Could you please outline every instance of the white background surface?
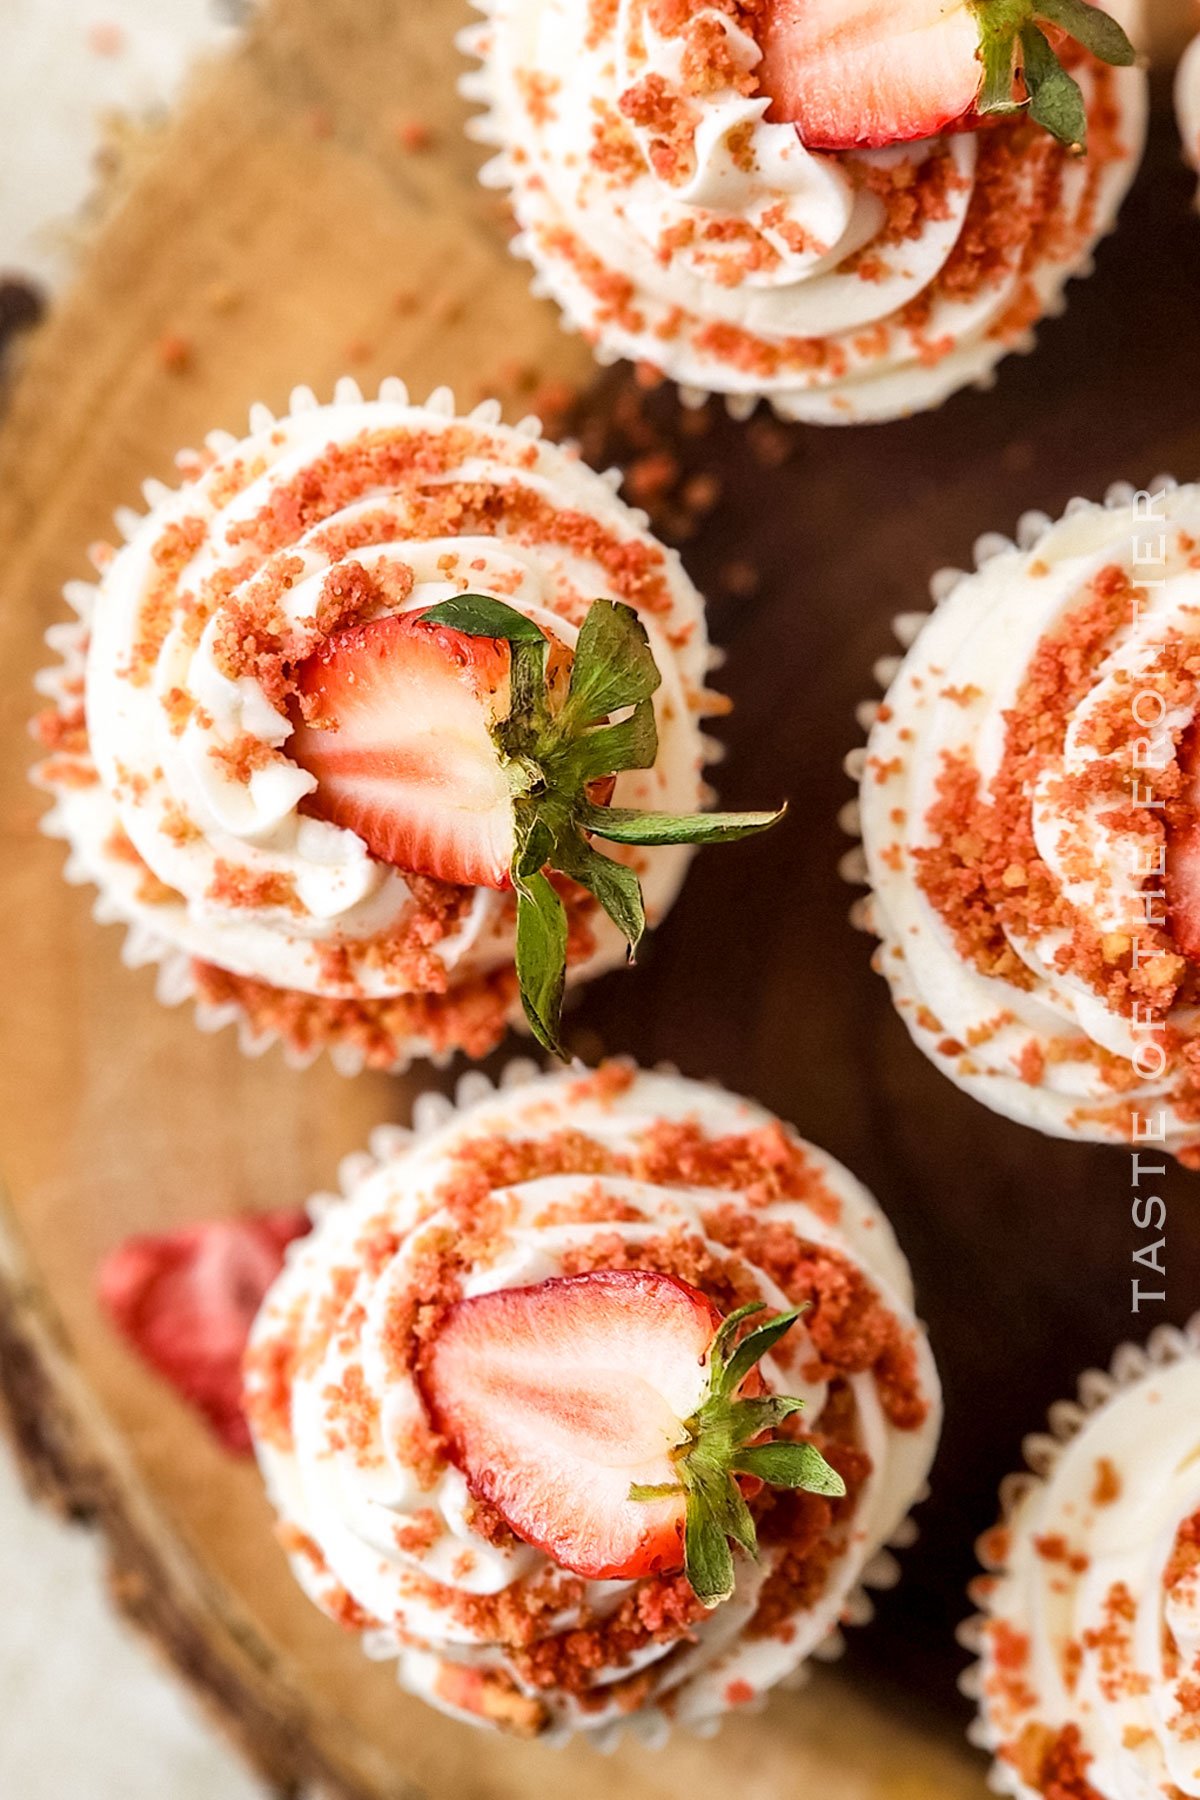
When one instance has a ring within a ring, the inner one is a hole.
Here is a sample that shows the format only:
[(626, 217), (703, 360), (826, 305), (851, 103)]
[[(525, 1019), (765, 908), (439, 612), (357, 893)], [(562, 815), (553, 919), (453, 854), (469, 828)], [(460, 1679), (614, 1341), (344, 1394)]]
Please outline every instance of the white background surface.
[(96, 183), (98, 152), (117, 119), (150, 120), (160, 115), (176, 95), (193, 57), (225, 46), (235, 35), (229, 21), (246, 11), (247, 0), (0, 0), (0, 273), (32, 275), (53, 288), (66, 277), (81, 236), (80, 211)]
[[(117, 1620), (106, 1600), (99, 1546), (83, 1531), (65, 1526), (29, 1506), (0, 1442), (0, 1797), (4, 1800), (266, 1800), (262, 1790), (208, 1726), (178, 1683), (154, 1664), (140, 1642)], [(140, 120), (159, 115), (177, 93), (193, 56), (227, 43), (236, 0), (0, 0), (0, 274), (26, 274), (56, 288), (68, 275), (82, 231), (79, 214), (95, 183), (97, 153), (115, 114)]]
[(6, 1449), (0, 1448), (0, 1796), (5, 1800), (266, 1800), (266, 1795), (205, 1722), (179, 1683), (155, 1666), (136, 1636), (115, 1618), (105, 1597), (100, 1547), (86, 1531), (64, 1525), (32, 1507), (21, 1490)]

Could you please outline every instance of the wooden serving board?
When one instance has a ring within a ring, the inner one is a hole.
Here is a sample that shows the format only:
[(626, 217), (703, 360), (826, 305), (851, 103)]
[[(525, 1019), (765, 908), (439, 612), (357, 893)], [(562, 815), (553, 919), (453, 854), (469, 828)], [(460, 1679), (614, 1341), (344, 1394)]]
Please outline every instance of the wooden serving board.
[[(1195, 1176), (1169, 1176), (1169, 1302), (1139, 1322), (1130, 1318), (1130, 1161), (1122, 1153), (1049, 1143), (993, 1117), (950, 1088), (911, 1047), (847, 917), (835, 813), (850, 791), (840, 769), (893, 613), (918, 606), (935, 567), (968, 558), (975, 535), (1124, 477), (1200, 470), (1200, 233), (1161, 81), (1154, 147), (1118, 234), (1033, 359), (1008, 363), (995, 393), (961, 395), (940, 414), (889, 427), (825, 432), (714, 420), (698, 437), (664, 392), (639, 417), (625, 377), (605, 377), (586, 393), (578, 421), (588, 444), (622, 453), (664, 443), (720, 484), (720, 499), (685, 550), (730, 656), (723, 682), (738, 701), (721, 788), (731, 806), (793, 798), (788, 826), (769, 840), (703, 859), (641, 970), (596, 984), (571, 1022), (577, 1046), (667, 1060), (757, 1096), (853, 1166), (879, 1192), (911, 1254), (947, 1380), (950, 1421), (920, 1544), (871, 1632), (856, 1633), (846, 1665), (705, 1742), (603, 1757), (480, 1738), (410, 1701), (292, 1586), (252, 1467), (231, 1461), (110, 1334), (91, 1297), (96, 1260), (122, 1236), (228, 1210), (292, 1203), (331, 1183), (338, 1158), (440, 1076), (344, 1081), (324, 1065), (297, 1076), (274, 1055), (256, 1063), (155, 1004), (150, 974), (120, 967), (117, 934), (92, 923), (89, 895), (61, 883), (62, 850), (37, 836), (41, 802), (25, 782), (24, 729), (45, 626), (63, 615), (57, 591), (147, 474), (170, 479), (172, 452), (217, 425), (238, 430), (253, 399), (281, 406), (296, 380), (329, 394), (336, 375), (402, 373), (419, 390), (450, 380), (468, 402), (493, 391), (520, 413), (541, 381), (590, 382), (591, 363), (507, 254), (500, 208), (476, 186), (451, 42), (466, 0), (277, 0), (233, 59), (203, 77), (159, 156), (106, 227), (75, 289), (30, 345), (0, 433), (2, 900), (10, 947), (0, 1027), (1, 1160), (11, 1197), (0, 1218), (0, 1387), (28, 1478), (49, 1501), (100, 1524), (110, 1543), (116, 1593), (284, 1793), (314, 1789), (337, 1800), (512, 1800), (533, 1790), (585, 1800), (680, 1800), (704, 1787), (838, 1800), (980, 1800), (984, 1769), (962, 1745), (954, 1639), (975, 1534), (992, 1521), (996, 1485), (1051, 1402), (1118, 1341), (1200, 1307), (1200, 1194)], [(1158, 22), (1178, 39), (1185, 14), (1164, 1)]]

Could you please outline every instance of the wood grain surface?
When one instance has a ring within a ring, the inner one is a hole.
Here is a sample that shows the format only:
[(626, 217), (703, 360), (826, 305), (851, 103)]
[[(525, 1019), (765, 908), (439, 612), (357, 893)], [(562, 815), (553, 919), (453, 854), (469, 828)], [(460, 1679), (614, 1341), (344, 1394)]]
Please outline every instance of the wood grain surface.
[[(3, 741), (1, 890), (11, 974), (0, 1018), (1, 1163), (12, 1198), (0, 1232), (0, 1382), (31, 1479), (62, 1506), (99, 1519), (111, 1540), (118, 1593), (284, 1791), (310, 1786), (341, 1800), (510, 1800), (534, 1790), (581, 1799), (680, 1800), (704, 1783), (835, 1800), (980, 1800), (984, 1771), (962, 1745), (954, 1637), (975, 1534), (992, 1521), (996, 1485), (1052, 1402), (1118, 1342), (1200, 1307), (1200, 1177), (1171, 1172), (1167, 1304), (1133, 1320), (1129, 1156), (1043, 1141), (959, 1096), (913, 1049), (847, 920), (836, 812), (851, 790), (840, 769), (893, 614), (920, 606), (935, 568), (969, 560), (975, 536), (1126, 478), (1200, 471), (1200, 235), (1161, 77), (1152, 151), (1116, 235), (1031, 358), (1009, 361), (994, 392), (962, 394), (941, 413), (888, 427), (826, 431), (712, 419), (702, 435), (685, 429), (668, 392), (632, 407), (624, 375), (588, 385), (574, 422), (594, 454), (637, 454), (644, 432), (720, 483), (718, 501), (683, 548), (729, 656), (722, 683), (737, 699), (720, 786), (730, 806), (793, 800), (788, 825), (768, 840), (699, 859), (682, 899), (639, 969), (595, 984), (571, 1019), (577, 1047), (668, 1060), (757, 1096), (848, 1163), (878, 1192), (912, 1258), (949, 1392), (947, 1436), (906, 1578), (839, 1669), (705, 1742), (603, 1758), (480, 1739), (409, 1701), (299, 1595), (283, 1564), (253, 1469), (230, 1462), (109, 1333), (91, 1298), (95, 1260), (125, 1233), (224, 1211), (292, 1202), (332, 1181), (336, 1160), (437, 1077), (341, 1079), (324, 1066), (298, 1076), (156, 1006), (150, 975), (120, 966), (118, 933), (92, 923), (89, 896), (60, 882), (62, 851), (36, 834), (41, 802), (24, 781), (29, 687), (63, 579), (86, 573), (83, 551), (148, 474), (170, 479), (172, 452), (216, 425), (238, 430), (253, 399), (280, 406), (296, 380), (328, 394), (336, 375), (401, 373), (418, 389), (449, 380), (467, 401), (495, 391), (517, 415), (546, 378), (591, 384), (591, 363), (507, 254), (501, 209), (473, 183), (479, 155), (464, 139), (451, 34), (468, 16), (458, 0), (278, 0), (234, 59), (203, 77), (158, 160), (106, 228), (74, 291), (32, 341), (0, 431), (0, 735)], [(1157, 20), (1178, 37), (1184, 13), (1164, 1)], [(403, 148), (415, 121), (433, 132), (423, 152)]]

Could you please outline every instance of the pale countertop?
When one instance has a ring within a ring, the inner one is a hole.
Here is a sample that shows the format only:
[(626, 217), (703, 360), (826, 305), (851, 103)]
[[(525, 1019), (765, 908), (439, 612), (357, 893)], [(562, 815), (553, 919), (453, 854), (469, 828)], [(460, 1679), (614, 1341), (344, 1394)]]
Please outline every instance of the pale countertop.
[[(6, 1449), (0, 1441), (0, 1796), (13, 1800), (265, 1800), (264, 1791), (203, 1719), (177, 1680), (158, 1667), (107, 1604), (100, 1547), (89, 1534), (34, 1510), (22, 1492)], [(5, 118), (0, 166), (0, 276), (24, 276), (52, 292), (69, 276), (103, 146), (126, 119), (139, 125), (161, 114), (174, 97), (193, 57), (228, 42), (239, 0), (0, 0), (5, 52), (0, 62), (0, 114)]]
[(63, 1524), (28, 1503), (6, 1450), (0, 1450), (0, 1696), (0, 1794), (11, 1800), (207, 1800), (266, 1800), (266, 1793), (203, 1719), (178, 1680), (154, 1664), (135, 1635), (116, 1618), (106, 1599), (100, 1546), (90, 1533)]
[(248, 15), (252, 0), (0, 0), (5, 55), (0, 60), (0, 109), (4, 122), (0, 170), (0, 276), (23, 276), (53, 290), (67, 278), (88, 224), (89, 202), (123, 137), (165, 115), (195, 56), (219, 51), (233, 39), (236, 21)]

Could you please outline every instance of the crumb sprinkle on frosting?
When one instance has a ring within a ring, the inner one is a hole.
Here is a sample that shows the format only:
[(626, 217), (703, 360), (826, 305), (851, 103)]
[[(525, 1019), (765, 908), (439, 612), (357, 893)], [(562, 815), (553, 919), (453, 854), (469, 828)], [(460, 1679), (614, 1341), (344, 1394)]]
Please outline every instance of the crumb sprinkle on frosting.
[(984, 1609), (981, 1671), (983, 1741), (997, 1757), (997, 1790), (1028, 1800), (1119, 1800), (1133, 1792), (1187, 1800), (1200, 1793), (1200, 1341), (1195, 1323), (1188, 1334), (1171, 1334), (1176, 1349), (1170, 1357), (1147, 1359), (1137, 1377), (1115, 1382), (1112, 1395), (1056, 1453), (1044, 1475), (1020, 1488), (1003, 1526), (979, 1544), (986, 1575), (973, 1591)]
[[(35, 729), (44, 755), (34, 776), (56, 799), (48, 828), (70, 841), (77, 866), (101, 889), (107, 909), (138, 930), (140, 951), (171, 965), (171, 990), (192, 992), (212, 1019), (236, 1016), (256, 1044), (280, 1039), (302, 1060), (329, 1044), (347, 1067), (396, 1067), (415, 1054), (487, 1053), (520, 1011), (513, 975), (515, 912), (510, 893), (440, 883), (375, 860), (361, 839), (313, 814), (308, 803), (316, 778), (289, 758), (299, 667), (340, 631), (468, 592), (493, 594), (571, 642), (590, 604), (602, 596), (629, 604), (645, 622), (663, 682), (656, 704), (660, 749), (654, 769), (622, 775), (618, 804), (680, 814), (704, 805), (702, 720), (719, 702), (705, 687), (709, 660), (701, 600), (678, 562), (576, 454), (497, 422), (490, 406), (460, 419), (440, 400), (419, 408), (389, 383), (386, 398), (366, 402), (343, 387), (334, 406), (299, 404), (283, 419), (255, 420), (251, 436), (185, 459), (182, 487), (159, 493), (121, 551), (100, 555), (98, 588), (71, 587), (80, 622), (70, 628), (65, 660)], [(622, 962), (623, 942), (583, 889), (563, 880), (572, 979)], [(612, 854), (638, 866), (652, 925), (668, 910), (689, 855), (671, 846), (649, 853), (618, 847)]]
[(1138, 161), (1144, 132), (1145, 82), (1140, 70), (1113, 71), (1082, 53), (1064, 52), (1086, 94), (1089, 154), (1079, 159), (1022, 117), (992, 119), (985, 127), (876, 151), (810, 153), (791, 124), (774, 123), (759, 79), (766, 9), (752, 0), (647, 5), (641, 0), (578, 0), (544, 11), (531, 0), (491, 0), (473, 45), (484, 66), (475, 86), (489, 109), (480, 131), (499, 151), (487, 179), (511, 190), (523, 249), (584, 336), (636, 363), (651, 363), (688, 388), (750, 396), (767, 393), (783, 416), (822, 422), (886, 418), (937, 404), (958, 387), (979, 379), (1043, 317), (1113, 219)]
[(915, 1038), (955, 1080), (999, 1111), (1057, 1134), (1169, 1147), (1187, 1163), (1200, 1156), (1200, 1054), (1194, 1033), (1200, 976), (1182, 916), (1172, 845), (1196, 818), (1187, 762), (1200, 703), (1200, 567), (1195, 548), (1200, 502), (1196, 488), (1172, 488), (1102, 507), (1079, 507), (1028, 550), (1005, 550), (958, 583), (914, 642), (871, 732), (862, 791), (862, 827), (873, 892), (870, 920), (882, 940), (881, 966)]

